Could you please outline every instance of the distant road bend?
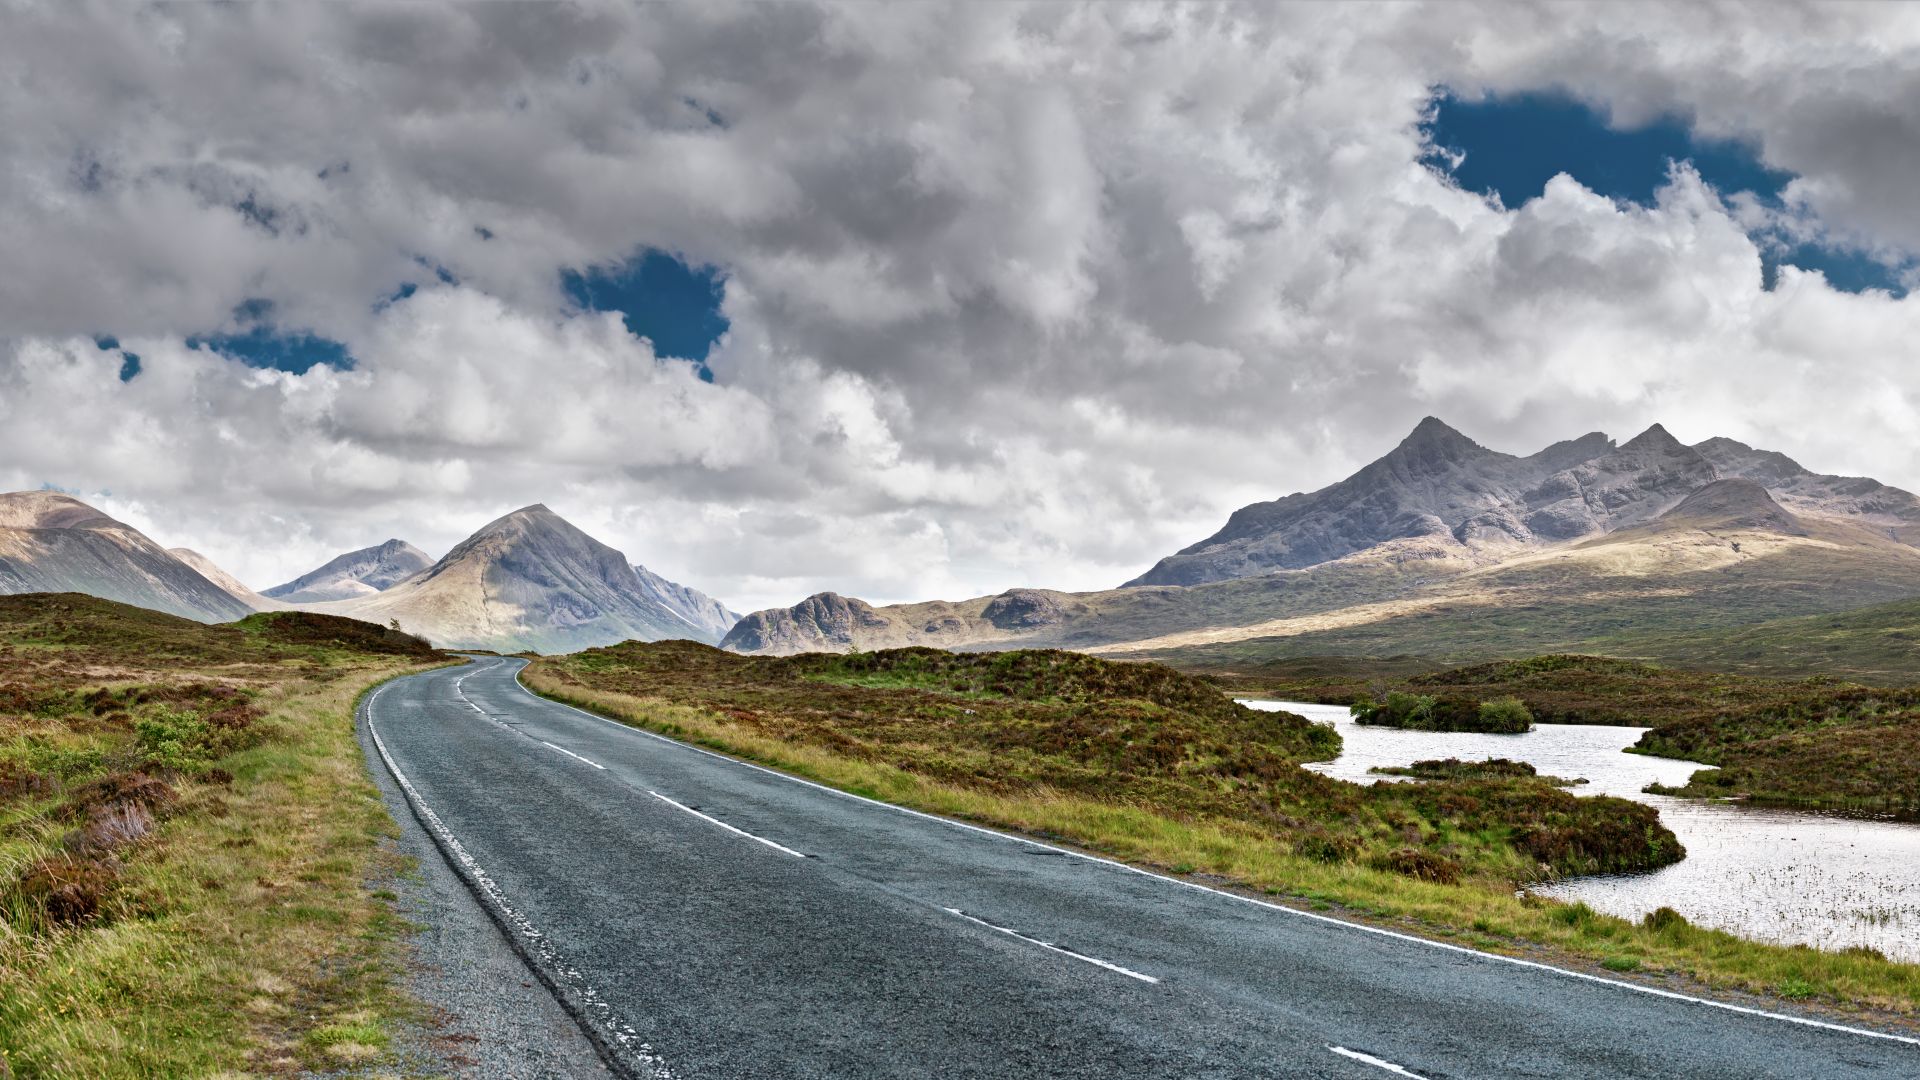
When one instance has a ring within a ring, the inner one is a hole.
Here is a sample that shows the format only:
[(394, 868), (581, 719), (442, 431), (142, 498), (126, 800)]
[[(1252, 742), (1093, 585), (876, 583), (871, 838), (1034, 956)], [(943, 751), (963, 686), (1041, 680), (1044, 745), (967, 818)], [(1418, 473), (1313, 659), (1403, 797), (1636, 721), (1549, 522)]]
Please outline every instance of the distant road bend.
[(1920, 1041), (1732, 1007), (1483, 954), (1262, 903), (1010, 836), (864, 800), (639, 731), (534, 696), (517, 682), (521, 659), (488, 658), (391, 682), (368, 697), (360, 720), (423, 825), (619, 1073), (639, 1077), (1357, 1077), (1912, 1077), (1920, 1074)]

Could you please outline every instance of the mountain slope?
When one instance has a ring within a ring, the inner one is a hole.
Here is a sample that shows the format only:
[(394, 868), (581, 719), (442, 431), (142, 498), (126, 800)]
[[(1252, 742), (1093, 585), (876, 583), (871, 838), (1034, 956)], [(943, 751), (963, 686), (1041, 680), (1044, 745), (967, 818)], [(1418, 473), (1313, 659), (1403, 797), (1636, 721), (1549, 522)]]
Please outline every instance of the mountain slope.
[(251, 613), (251, 608), (138, 531), (69, 496), (44, 490), (0, 494), (0, 594), (39, 592), (78, 592), (205, 622), (231, 621)]
[(289, 610), (294, 605), (256, 593), (203, 555), (189, 548), (169, 548), (168, 552), (254, 611), (266, 611)]
[(312, 603), (351, 599), (383, 591), (432, 565), (433, 560), (417, 548), (399, 539), (390, 539), (382, 544), (342, 554), (316, 569), (289, 582), (264, 590), (264, 596), (293, 603)]
[(632, 568), (640, 584), (641, 596), (683, 620), (699, 640), (710, 642), (720, 640), (740, 620), (741, 615), (700, 591), (673, 582), (636, 563)]
[(1920, 539), (1920, 497), (1866, 477), (1849, 477), (1813, 473), (1782, 453), (1755, 449), (1732, 439), (1712, 438), (1693, 447), (1708, 459), (1722, 477), (1750, 479), (1764, 486), (1784, 507), (1797, 513), (1849, 519), (1883, 527), (1891, 537), (1910, 543)]
[[(432, 566), (382, 592), (319, 606), (324, 610), (381, 623), (397, 619), (404, 629), (444, 647), (513, 651), (562, 652), (634, 639), (646, 641), (685, 638), (712, 643), (721, 635), (693, 624), (689, 616), (650, 597), (649, 588), (622, 554), (584, 533), (541, 504), (512, 512), (486, 525)], [(655, 593), (680, 587), (663, 581), (650, 587)]]

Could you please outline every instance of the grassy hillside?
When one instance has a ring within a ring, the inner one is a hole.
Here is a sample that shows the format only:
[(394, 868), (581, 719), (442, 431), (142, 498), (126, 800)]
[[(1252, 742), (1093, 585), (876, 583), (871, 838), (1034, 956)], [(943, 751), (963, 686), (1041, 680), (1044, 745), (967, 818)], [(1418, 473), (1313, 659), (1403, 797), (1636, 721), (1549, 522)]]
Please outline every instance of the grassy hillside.
[(1456, 779), (1364, 786), (1335, 781), (1299, 767), (1330, 752), (1327, 736), (1284, 714), (1261, 715), (1237, 707), (1202, 683), (1157, 666), (1121, 664), (1050, 651), (955, 655), (916, 648), (867, 654), (742, 657), (684, 643), (630, 644), (535, 661), (524, 679), (535, 690), (620, 720), (763, 763), (870, 797), (1064, 841), (1177, 874), (1204, 874), (1307, 906), (1496, 949), (1621, 971), (1646, 970), (1712, 984), (1884, 1005), (1911, 1013), (1920, 1003), (1920, 967), (1891, 964), (1874, 956), (1761, 946), (1691, 926), (1670, 912), (1642, 927), (1574, 906), (1515, 896), (1514, 883), (1550, 870), (1664, 861), (1672, 838), (1640, 805), (1613, 799), (1580, 800), (1521, 770), (1461, 769)]
[(0, 597), (0, 1075), (120, 1077), (333, 1069), (377, 1060), (387, 1035), (383, 1020), (408, 1008), (396, 989), (398, 923), (365, 883), (381, 871), (377, 844), (393, 827), (361, 764), (352, 730), (351, 705), (362, 690), (383, 677), (439, 662), (439, 654), (405, 635), (322, 616), (278, 612), (216, 627), (73, 593)]

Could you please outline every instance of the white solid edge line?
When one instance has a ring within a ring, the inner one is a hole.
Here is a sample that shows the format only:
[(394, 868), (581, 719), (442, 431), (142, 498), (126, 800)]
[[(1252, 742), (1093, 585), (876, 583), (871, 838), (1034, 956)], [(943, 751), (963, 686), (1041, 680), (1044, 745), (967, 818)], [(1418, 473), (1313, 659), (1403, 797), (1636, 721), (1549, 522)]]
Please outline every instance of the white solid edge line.
[(543, 745), (584, 763), (597, 769), (604, 770), (606, 767), (578, 754), (544, 740), (539, 740)]
[(1367, 1054), (1336, 1045), (1330, 1045), (1326, 1048), (1334, 1053), (1384, 1070), (1397, 1075), (1418, 1080), (1426, 1079), (1395, 1063)]
[(998, 926), (954, 908), (944, 908), (943, 910), (964, 920), (1054, 952), (1151, 984), (1159, 983), (1159, 979), (1110, 962), (1022, 934), (1009, 928)]
[(492, 903), (546, 961), (549, 969), (571, 984), (585, 1005), (597, 1010), (614, 1041), (634, 1057), (642, 1072), (658, 1080), (672, 1080), (673, 1074), (660, 1057), (629, 1023), (612, 1013), (612, 1006), (600, 995), (597, 989), (562, 959), (554, 943), (508, 902), (502, 889), (465, 848), (439, 815), (429, 806), (389, 752), (376, 727), (373, 706), (392, 682), (383, 683), (364, 702), (367, 731), (378, 753), (414, 807), (425, 817), (424, 824), (438, 835)]
[(806, 858), (804, 854), (765, 838), (752, 834), (677, 801), (650, 789), (648, 794), (681, 810), (730, 832), (757, 842), (797, 858)]
[(1770, 1011), (1599, 976), (1530, 960), (1488, 952), (1302, 910), (1171, 877), (1103, 857), (1059, 847), (1012, 834), (869, 798), (679, 741), (535, 694), (518, 680), (526, 662), (514, 672), (513, 680), (529, 697), (642, 736), (849, 799), (966, 830), (1100, 864), (1167, 883), (1268, 909), (1282, 914), (1484, 960), (1560, 975), (1568, 978), (1649, 995), (1782, 1022), (1920, 1047), (1920, 1039)]

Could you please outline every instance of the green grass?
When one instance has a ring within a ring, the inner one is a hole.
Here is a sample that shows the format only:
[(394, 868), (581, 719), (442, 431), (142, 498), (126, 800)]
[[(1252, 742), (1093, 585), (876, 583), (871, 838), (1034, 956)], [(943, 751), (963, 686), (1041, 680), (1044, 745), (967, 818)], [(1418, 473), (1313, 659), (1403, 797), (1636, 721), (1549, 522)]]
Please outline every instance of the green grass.
[[(22, 1077), (154, 1077), (366, 1068), (381, 1061), (393, 1027), (418, 1015), (400, 987), (403, 924), (368, 884), (399, 869), (380, 845), (395, 829), (362, 764), (350, 714), (355, 698), (372, 683), (430, 662), (410, 647), (368, 651), (351, 643), (356, 631), (327, 642), (286, 638), (267, 625), (211, 627), (80, 596), (0, 597), (0, 831), (0, 1074)], [(26, 888), (24, 873), (47, 863), (86, 870), (89, 890), (53, 907)], [(145, 824), (120, 837), (107, 826), (130, 815)], [(86, 840), (98, 834), (114, 842), (98, 855)]]

